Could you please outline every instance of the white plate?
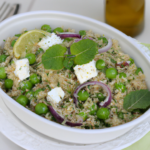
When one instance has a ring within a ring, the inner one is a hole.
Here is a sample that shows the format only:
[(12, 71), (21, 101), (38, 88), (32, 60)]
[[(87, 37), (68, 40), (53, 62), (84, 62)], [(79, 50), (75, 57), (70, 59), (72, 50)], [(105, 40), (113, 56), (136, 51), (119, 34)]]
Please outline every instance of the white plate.
[[(42, 134), (34, 130), (28, 126), (26, 125), (15, 116), (4, 103), (1, 98), (0, 100), (0, 121), (1, 119), (0, 128), (0, 132), (6, 136), (10, 140), (23, 148), (33, 150), (40, 150), (42, 149), (47, 150), (51, 150), (55, 149), (60, 150), (77, 150), (75, 149), (82, 150), (101, 150), (99, 149), (108, 150), (119, 150), (127, 147), (131, 145), (140, 139), (146, 134), (149, 132), (150, 128), (150, 118), (147, 119), (142, 123), (138, 125), (128, 132), (122, 136), (113, 140), (103, 143), (98, 143), (89, 145), (83, 144), (85, 145), (73, 144), (67, 143), (53, 139)], [(133, 42), (142, 52), (149, 61), (150, 59), (150, 50), (136, 41), (129, 37)], [(57, 133), (55, 134), (60, 134), (58, 133)]]

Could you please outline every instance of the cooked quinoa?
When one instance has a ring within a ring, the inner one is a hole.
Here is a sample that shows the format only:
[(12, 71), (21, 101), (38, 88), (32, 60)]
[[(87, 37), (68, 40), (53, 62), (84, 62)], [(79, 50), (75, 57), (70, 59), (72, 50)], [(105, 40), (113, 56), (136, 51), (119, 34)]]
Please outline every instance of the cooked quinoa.
[[(102, 59), (105, 63), (105, 67), (102, 69), (97, 69), (97, 76), (93, 77), (85, 82), (96, 81), (101, 82), (108, 86), (111, 91), (112, 96), (110, 104), (106, 107), (109, 112), (108, 117), (104, 118), (100, 118), (96, 115), (99, 108), (97, 104), (104, 100), (108, 95), (108, 94), (101, 86), (97, 85), (90, 85), (86, 86), (81, 90), (87, 92), (88, 96), (86, 100), (78, 100), (78, 105), (75, 104), (73, 94), (76, 89), (80, 84), (78, 79), (73, 68), (77, 65), (74, 64), (70, 69), (64, 68), (59, 70), (45, 69), (42, 61), (42, 57), (45, 51), (39, 51), (40, 47), (36, 44), (31, 53), (33, 53), (36, 57), (36, 61), (29, 66), (30, 76), (25, 79), (21, 81), (19, 79), (14, 72), (16, 68), (16, 63), (15, 63), (18, 59), (14, 56), (12, 44), (12, 41), (19, 38), (15, 36), (13, 37), (9, 37), (5, 42), (4, 48), (1, 48), (0, 55), (6, 55), (7, 57), (4, 61), (0, 63), (0, 67), (4, 67), (7, 75), (7, 79), (11, 79), (13, 82), (12, 88), (6, 88), (5, 83), (6, 78), (4, 79), (0, 79), (0, 85), (3, 90), (11, 97), (15, 100), (21, 95), (24, 95), (27, 99), (28, 103), (24, 106), (36, 114), (35, 109), (36, 105), (40, 103), (44, 103), (47, 107), (47, 109), (50, 104), (54, 109), (64, 120), (61, 124), (66, 126), (65, 122), (68, 121), (74, 123), (82, 123), (82, 126), (75, 126), (75, 128), (86, 129), (99, 129), (116, 126), (120, 125), (135, 119), (141, 115), (142, 115), (143, 111), (138, 110), (132, 111), (128, 111), (123, 108), (123, 102), (126, 95), (133, 91), (144, 89), (148, 89), (145, 80), (145, 76), (142, 71), (137, 72), (138, 68), (131, 57), (122, 51), (118, 41), (112, 38), (112, 46), (107, 52), (101, 53), (97, 53), (94, 58), (95, 62)], [(84, 32), (86, 33), (81, 37), (86, 39), (90, 38), (96, 43), (98, 49), (102, 48), (106, 46), (108, 42), (106, 38), (100, 35), (89, 30)], [(49, 101), (47, 98), (49, 92), (57, 87), (61, 87), (64, 93), (64, 97), (57, 103), (53, 101)], [(39, 78), (39, 82), (35, 84), (32, 84), (32, 89), (23, 89), (23, 83), (31, 80), (30, 78), (32, 74), (36, 74)], [(39, 115), (51, 121), (57, 122), (57, 119), (52, 114), (49, 110), (44, 113), (39, 113)], [(69, 38), (65, 39), (63, 41), (60, 45), (69, 49), (74, 42), (75, 38)], [(116, 77), (112, 79), (106, 77), (106, 72), (108, 68), (114, 68), (117, 72)], [(120, 82), (126, 90), (120, 90), (117, 86)], [(62, 29), (66, 32), (70, 32), (75, 33), (75, 30), (71, 29)], [(103, 99), (101, 99), (97, 96), (100, 92), (103, 96)], [(120, 77), (120, 73), (126, 74), (126, 78), (125, 76)], [(95, 111), (91, 112), (91, 107), (94, 106)], [(124, 65), (124, 62), (129, 62), (129, 65)], [(83, 112), (86, 116), (81, 115)]]

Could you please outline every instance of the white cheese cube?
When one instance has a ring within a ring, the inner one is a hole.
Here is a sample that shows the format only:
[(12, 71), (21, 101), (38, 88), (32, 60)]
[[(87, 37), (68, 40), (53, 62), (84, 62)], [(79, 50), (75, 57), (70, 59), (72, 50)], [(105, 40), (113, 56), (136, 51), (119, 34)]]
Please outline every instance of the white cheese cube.
[(86, 64), (82, 65), (76, 65), (74, 68), (75, 73), (80, 83), (81, 84), (92, 78), (97, 76), (98, 74), (98, 72), (96, 68), (96, 63), (94, 60)]
[(29, 72), (30, 74), (29, 65), (29, 60), (26, 58), (18, 60), (15, 61), (16, 67), (15, 72), (14, 70), (15, 75), (19, 78), (19, 81), (21, 81), (29, 77), (30, 76)]
[(48, 92), (47, 99), (47, 100), (52, 102), (54, 103), (58, 103), (62, 100), (60, 99), (64, 99), (62, 98), (66, 95), (65, 94), (61, 87), (57, 87)]
[(42, 39), (38, 44), (40, 47), (41, 48), (45, 51), (50, 47), (56, 44), (60, 44), (64, 41), (62, 40), (61, 39), (61, 38), (54, 33), (52, 33), (51, 36), (47, 36), (43, 38)]

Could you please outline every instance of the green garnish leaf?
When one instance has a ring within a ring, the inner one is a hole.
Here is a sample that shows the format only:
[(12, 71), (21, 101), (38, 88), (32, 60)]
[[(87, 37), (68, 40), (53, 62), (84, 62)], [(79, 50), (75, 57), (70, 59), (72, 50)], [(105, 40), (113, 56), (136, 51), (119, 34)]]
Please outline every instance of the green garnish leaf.
[(42, 64), (43, 64), (45, 69), (59, 70), (63, 68), (64, 54), (67, 50), (67, 48), (62, 46), (58, 44), (57, 44), (55, 45), (54, 45), (48, 49), (46, 51), (42, 56)]
[(76, 55), (75, 59), (74, 60), (75, 64), (81, 65), (84, 64), (88, 63), (93, 60), (98, 50), (97, 45), (97, 43), (89, 39), (84, 39), (76, 43), (73, 43), (70, 48), (71, 53), (72, 55)]
[(99, 37), (98, 40), (103, 40), (104, 45), (105, 44), (108, 44), (108, 40), (104, 37)]
[(68, 42), (72, 41), (74, 39), (72, 38), (65, 38), (63, 42), (67, 41)]
[(145, 109), (150, 106), (150, 91), (142, 89), (143, 90), (138, 90), (130, 92), (124, 99), (123, 108), (127, 110), (127, 111), (131, 111), (135, 109)]
[(110, 59), (112, 63), (116, 63), (116, 61), (114, 59), (110, 58)]
[(20, 37), (22, 35), (20, 34), (15, 34), (16, 37)]

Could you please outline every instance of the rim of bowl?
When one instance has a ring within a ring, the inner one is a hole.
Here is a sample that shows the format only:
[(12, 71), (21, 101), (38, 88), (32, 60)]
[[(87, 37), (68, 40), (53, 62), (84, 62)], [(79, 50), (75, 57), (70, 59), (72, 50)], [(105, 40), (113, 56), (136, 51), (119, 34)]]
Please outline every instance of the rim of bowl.
[[(124, 124), (113, 127), (101, 129), (88, 130), (84, 130), (75, 128), (67, 127), (69, 126), (64, 126), (58, 123), (45, 119), (24, 107), (18, 103), (13, 99), (10, 97), (0, 88), (0, 93), (8, 99), (13, 105), (17, 105), (17, 107), (18, 107), (30, 115), (31, 115), (36, 118), (40, 121), (45, 122), (43, 123), (49, 124), (63, 130), (68, 130), (72, 132), (75, 132), (87, 134), (95, 134), (113, 132), (119, 130), (121, 130), (130, 126), (133, 126), (141, 122), (146, 119), (149, 115), (150, 113), (150, 109), (149, 109), (143, 114), (139, 117), (134, 120), (131, 121)], [(138, 52), (142, 54), (140, 55), (143, 56), (145, 58), (144, 54), (140, 51), (139, 50), (137, 46), (130, 42), (127, 35), (126, 35), (120, 31), (109, 25), (105, 23), (88, 17), (81, 15), (67, 12), (57, 11), (52, 11), (46, 10), (38, 11), (27, 12), (20, 14), (18, 14), (9, 18), (8, 18), (0, 23), (0, 27), (6, 24), (15, 19), (21, 18), (23, 17), (35, 15), (42, 14), (53, 14), (58, 15), (69, 16), (78, 18), (92, 22), (96, 24), (98, 24), (105, 27), (111, 29), (109, 30), (114, 30), (116, 33), (120, 35), (124, 38), (136, 48), (134, 49), (138, 49)], [(149, 61), (146, 58), (147, 63), (150, 65)], [(22, 121), (26, 124), (28, 124), (24, 122), (25, 121)]]

